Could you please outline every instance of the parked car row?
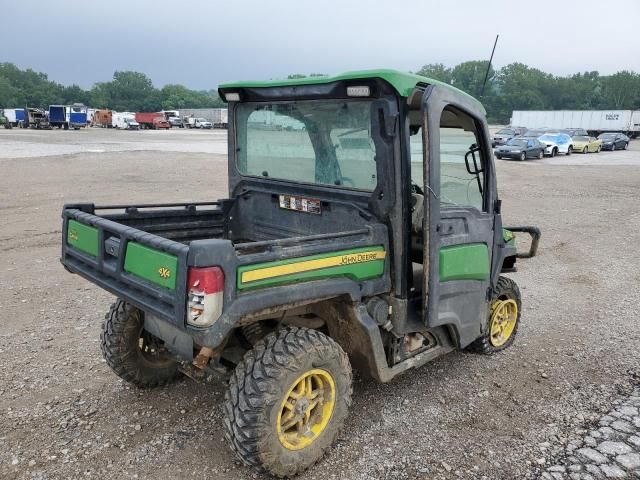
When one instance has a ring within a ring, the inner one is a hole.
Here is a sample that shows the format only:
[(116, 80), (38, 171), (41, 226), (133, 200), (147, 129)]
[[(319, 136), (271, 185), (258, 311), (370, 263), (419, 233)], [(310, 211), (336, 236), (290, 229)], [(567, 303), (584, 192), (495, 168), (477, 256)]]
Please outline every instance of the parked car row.
[(559, 154), (570, 155), (575, 152), (584, 154), (591, 153), (598, 153), (602, 150), (608, 150), (627, 149), (630, 140), (628, 136), (621, 133), (603, 133), (596, 138), (589, 135), (585, 129), (579, 128), (572, 128), (557, 130), (543, 129), (525, 129), (521, 127), (506, 127), (499, 130), (494, 136), (493, 143), (495, 155), (498, 159), (507, 158), (521, 160), (536, 158), (540, 159), (545, 156), (554, 157)]

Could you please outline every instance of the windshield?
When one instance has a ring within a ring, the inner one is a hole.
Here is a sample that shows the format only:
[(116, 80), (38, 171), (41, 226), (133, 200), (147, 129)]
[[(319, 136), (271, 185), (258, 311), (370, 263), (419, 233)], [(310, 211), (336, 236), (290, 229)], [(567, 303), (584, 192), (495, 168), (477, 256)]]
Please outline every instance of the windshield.
[(574, 140), (580, 141), (584, 141), (586, 142), (590, 141), (590, 138), (587, 136), (576, 136), (578, 137), (574, 137)]
[(519, 139), (510, 139), (506, 144), (506, 145), (513, 146), (521, 146), (526, 147), (527, 145), (527, 140)]
[(514, 134), (515, 133), (514, 130), (508, 129), (502, 129), (498, 131), (497, 134), (510, 135)]
[(611, 139), (615, 138), (616, 134), (602, 134), (597, 138), (604, 139)]
[(309, 183), (343, 186), (372, 191), (377, 183), (375, 152), (371, 124), (371, 100), (319, 100), (282, 103), (239, 104), (236, 113), (236, 121), (238, 153), (237, 162), (240, 172), (246, 174)]

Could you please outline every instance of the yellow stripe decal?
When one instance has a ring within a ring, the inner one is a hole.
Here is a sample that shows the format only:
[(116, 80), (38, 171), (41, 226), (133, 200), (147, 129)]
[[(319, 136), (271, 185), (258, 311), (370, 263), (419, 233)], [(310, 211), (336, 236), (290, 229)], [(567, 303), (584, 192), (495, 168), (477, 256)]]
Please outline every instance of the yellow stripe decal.
[(244, 283), (304, 272), (331, 267), (350, 265), (384, 259), (386, 255), (385, 251), (376, 250), (336, 256), (318, 259), (297, 262), (276, 266), (242, 272), (241, 277), (241, 282)]

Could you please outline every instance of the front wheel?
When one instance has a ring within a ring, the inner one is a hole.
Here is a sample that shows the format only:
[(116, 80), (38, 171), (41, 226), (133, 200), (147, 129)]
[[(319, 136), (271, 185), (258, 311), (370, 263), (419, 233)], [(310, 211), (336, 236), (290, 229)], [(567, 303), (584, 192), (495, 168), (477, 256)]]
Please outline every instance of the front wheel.
[(566, 155), (568, 156), (572, 154), (573, 148), (572, 150), (572, 146), (569, 146), (567, 150), (567, 151)]
[(307, 469), (320, 459), (335, 440), (348, 414), (352, 392), (352, 373), (348, 358), (340, 346), (327, 336), (314, 330), (291, 327), (270, 334), (256, 343), (236, 368), (230, 380), (224, 403), (225, 436), (238, 456), (245, 464), (278, 477), (294, 476)]
[(543, 159), (544, 155), (544, 151), (542, 150), (540, 150), (537, 156), (538, 159)]
[(521, 295), (518, 287), (516, 283), (508, 277), (500, 276), (493, 292), (486, 323), (482, 331), (482, 335), (471, 344), (471, 350), (485, 354), (491, 354), (505, 349), (513, 343), (519, 326), (521, 314)]
[(612, 144), (611, 151), (615, 151), (616, 149), (616, 148), (615, 144)]
[(519, 157), (520, 161), (522, 161), (526, 160), (526, 153), (524, 152), (522, 152)]
[(628, 149), (628, 143), (625, 143), (623, 149), (626, 150)]
[(111, 307), (103, 323), (100, 337), (103, 356), (107, 364), (116, 374), (129, 383), (141, 388), (149, 388), (166, 384), (173, 380), (179, 375), (177, 361), (164, 349), (164, 342), (151, 334), (144, 329), (144, 313), (135, 307), (121, 300), (117, 300)]
[(582, 152), (583, 154), (587, 154), (588, 152), (588, 147), (584, 147), (584, 148)]

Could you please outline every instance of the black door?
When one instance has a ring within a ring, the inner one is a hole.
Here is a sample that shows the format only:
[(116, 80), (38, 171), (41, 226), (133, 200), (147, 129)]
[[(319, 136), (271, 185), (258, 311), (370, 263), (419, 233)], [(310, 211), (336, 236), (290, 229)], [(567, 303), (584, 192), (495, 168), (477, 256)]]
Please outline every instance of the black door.
[(444, 87), (432, 86), (425, 91), (422, 109), (427, 128), (423, 128), (424, 144), (428, 146), (424, 153), (425, 205), (423, 230), (425, 234), (423, 263), (426, 283), (423, 287), (423, 299), (425, 306), (425, 320), (428, 326), (451, 325), (457, 333), (460, 347), (464, 347), (478, 337), (487, 315), (489, 289), (492, 276), (492, 252), (497, 230), (501, 236), (500, 216), (495, 215), (495, 181), (488, 132), (482, 118), (481, 106), (475, 101)]

